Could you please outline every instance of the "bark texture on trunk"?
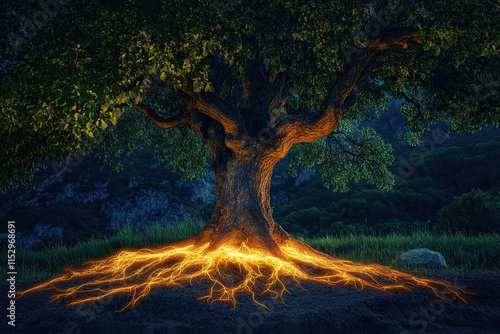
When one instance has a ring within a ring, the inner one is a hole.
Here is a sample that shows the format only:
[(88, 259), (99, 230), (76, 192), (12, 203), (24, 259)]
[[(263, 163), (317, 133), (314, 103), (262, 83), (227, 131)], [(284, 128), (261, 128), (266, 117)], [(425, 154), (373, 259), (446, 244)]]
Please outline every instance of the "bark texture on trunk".
[[(215, 167), (216, 181), (216, 193), (217, 203), (211, 219), (197, 238), (197, 244), (210, 242), (209, 251), (223, 245), (240, 246), (244, 245), (254, 248), (266, 250), (276, 256), (283, 257), (274, 235), (277, 225), (272, 218), (272, 209), (270, 203), (270, 189), (272, 173), (275, 162), (262, 155), (257, 155), (244, 159), (232, 158), (227, 161), (216, 161)], [(281, 230), (285, 239), (288, 235)]]

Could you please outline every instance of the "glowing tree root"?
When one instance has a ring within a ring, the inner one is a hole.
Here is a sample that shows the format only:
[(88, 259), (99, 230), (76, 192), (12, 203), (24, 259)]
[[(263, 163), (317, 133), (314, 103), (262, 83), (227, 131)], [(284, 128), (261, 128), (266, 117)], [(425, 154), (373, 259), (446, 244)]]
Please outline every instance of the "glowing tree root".
[[(239, 248), (221, 246), (217, 250), (207, 252), (208, 243), (200, 247), (194, 245), (172, 246), (154, 250), (122, 251), (103, 260), (86, 263), (81, 269), (74, 270), (68, 269), (60, 276), (21, 292), (19, 297), (35, 291), (53, 289), (59, 291), (51, 297), (51, 302), (69, 299), (69, 306), (100, 300), (115, 295), (127, 293), (132, 297), (129, 303), (120, 310), (134, 307), (156, 287), (182, 287), (186, 284), (208, 280), (212, 284), (208, 294), (199, 298), (211, 302), (218, 301), (229, 302), (236, 306), (236, 299), (239, 294), (249, 294), (257, 305), (267, 307), (256, 299), (257, 295), (271, 294), (275, 299), (279, 297), (284, 304), (283, 293), (289, 293), (284, 284), (284, 279), (292, 279), (301, 287), (299, 282), (315, 282), (323, 284), (352, 286), (360, 290), (366, 287), (382, 291), (409, 290), (416, 287), (423, 287), (432, 290), (439, 298), (456, 297), (465, 303), (466, 292), (457, 287), (448, 285), (441, 281), (417, 277), (378, 265), (362, 265), (336, 259), (290, 246), (282, 246), (281, 250), (287, 259), (278, 258), (262, 251), (251, 249), (244, 244)], [(58, 289), (55, 285), (78, 279), (87, 279), (88, 281), (79, 285)]]

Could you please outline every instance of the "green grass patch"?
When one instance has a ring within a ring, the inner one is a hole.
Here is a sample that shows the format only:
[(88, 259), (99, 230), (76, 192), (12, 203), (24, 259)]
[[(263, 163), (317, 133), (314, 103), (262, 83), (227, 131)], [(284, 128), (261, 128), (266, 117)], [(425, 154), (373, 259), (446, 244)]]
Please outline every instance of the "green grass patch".
[(392, 234), (375, 236), (363, 234), (349, 234), (337, 237), (303, 238), (298, 238), (316, 249), (337, 258), (358, 262), (369, 263), (377, 263), (387, 266), (392, 266), (397, 269), (405, 269), (398, 266), (395, 262), (400, 252), (418, 248), (427, 248), (442, 253), (448, 266), (448, 270), (423, 270), (423, 273), (458, 274), (465, 275), (500, 275), (500, 234), (485, 234), (470, 236), (458, 233), (453, 234), (447, 233), (436, 234), (427, 230), (420, 232), (414, 232), (409, 235)]
[[(298, 238), (316, 249), (335, 257), (362, 263), (377, 263), (388, 266), (392, 265), (399, 252), (415, 248), (425, 247), (443, 254), (450, 269), (429, 271), (413, 272), (417, 274), (432, 275), (436, 274), (447, 275), (453, 274), (487, 276), (500, 274), (500, 234), (487, 234), (475, 236), (468, 236), (461, 234), (434, 234), (429, 231), (416, 232), (411, 235), (402, 235), (394, 234), (382, 236), (360, 235), (351, 234), (335, 237), (330, 236), (317, 238)], [(198, 221), (187, 221), (176, 224), (166, 225), (155, 224), (142, 231), (124, 228), (110, 237), (104, 238), (94, 238), (82, 240), (72, 247), (60, 245), (40, 251), (33, 251), (21, 248), (16, 249), (17, 280), (33, 280), (57, 274), (68, 268), (78, 267), (88, 261), (100, 259), (124, 249), (135, 249), (156, 247), (184, 239), (199, 232), (205, 223)], [(0, 265), (2, 279), (6, 279), (6, 250), (3, 250)]]
[[(198, 221), (187, 221), (182, 223), (167, 225), (154, 224), (150, 226), (143, 231), (139, 231), (128, 227), (122, 229), (112, 236), (105, 238), (96, 237), (82, 240), (75, 245), (70, 247), (63, 245), (55, 245), (51, 248), (39, 251), (34, 251), (23, 248), (16, 248), (16, 268), (18, 280), (29, 280), (41, 278), (60, 273), (66, 268), (73, 268), (78, 267), (88, 261), (96, 260), (104, 258), (123, 249), (139, 249), (163, 245), (184, 239), (199, 232), (204, 225), (204, 222)], [(0, 267), (2, 275), (2, 279), (6, 279), (7, 266), (7, 257), (6, 250), (2, 250), (2, 258), (6, 260), (0, 263)]]

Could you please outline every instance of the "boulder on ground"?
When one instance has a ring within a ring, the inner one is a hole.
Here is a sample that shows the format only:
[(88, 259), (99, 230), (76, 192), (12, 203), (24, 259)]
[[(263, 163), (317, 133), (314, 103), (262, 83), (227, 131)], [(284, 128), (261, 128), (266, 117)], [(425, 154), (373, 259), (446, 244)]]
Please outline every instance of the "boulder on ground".
[(444, 257), (441, 253), (431, 250), (427, 248), (421, 248), (419, 249), (413, 249), (405, 252), (401, 252), (398, 257), (397, 263), (403, 266), (410, 267), (421, 267), (448, 268)]

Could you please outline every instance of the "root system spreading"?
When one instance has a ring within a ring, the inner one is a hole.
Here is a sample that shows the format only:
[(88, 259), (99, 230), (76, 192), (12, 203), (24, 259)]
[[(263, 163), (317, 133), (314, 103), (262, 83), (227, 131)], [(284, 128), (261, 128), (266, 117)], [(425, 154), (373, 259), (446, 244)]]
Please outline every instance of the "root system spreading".
[(465, 303), (464, 297), (467, 293), (461, 289), (438, 280), (418, 277), (376, 264), (365, 265), (332, 258), (318, 252), (312, 252), (299, 244), (288, 244), (280, 246), (283, 258), (277, 257), (264, 250), (249, 247), (243, 243), (239, 247), (223, 245), (214, 250), (208, 251), (209, 243), (199, 246), (192, 243), (168, 246), (160, 249), (144, 249), (137, 251), (121, 251), (103, 260), (88, 262), (79, 269), (68, 269), (59, 276), (21, 292), (19, 297), (35, 291), (53, 289), (58, 292), (51, 296), (51, 301), (68, 300), (70, 306), (99, 300), (121, 294), (129, 294), (132, 298), (121, 310), (135, 307), (139, 301), (147, 297), (155, 287), (180, 287), (205, 281), (211, 282), (211, 289), (199, 299), (211, 302), (219, 301), (232, 303), (235, 308), (238, 296), (244, 294), (250, 295), (254, 302), (263, 307), (267, 306), (258, 300), (261, 295), (269, 294), (285, 303), (283, 297), (284, 293), (290, 293), (285, 284), (293, 281), (301, 287), (301, 282), (313, 282), (322, 284), (351, 286), (361, 290), (368, 288), (383, 291), (406, 290), (421, 287), (429, 289), (439, 298), (456, 297)]

